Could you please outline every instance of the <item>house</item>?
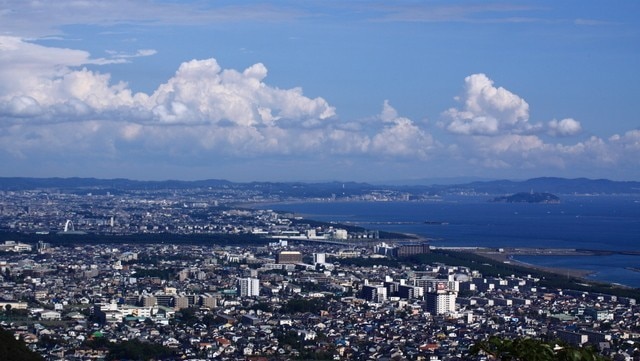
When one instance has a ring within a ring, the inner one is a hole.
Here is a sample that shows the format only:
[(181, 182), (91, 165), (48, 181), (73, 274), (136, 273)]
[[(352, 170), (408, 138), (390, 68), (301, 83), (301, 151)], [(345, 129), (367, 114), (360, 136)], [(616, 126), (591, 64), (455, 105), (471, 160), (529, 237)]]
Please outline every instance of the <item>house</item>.
[(47, 310), (40, 313), (40, 319), (43, 320), (60, 320), (61, 318), (61, 313), (56, 311), (51, 311)]

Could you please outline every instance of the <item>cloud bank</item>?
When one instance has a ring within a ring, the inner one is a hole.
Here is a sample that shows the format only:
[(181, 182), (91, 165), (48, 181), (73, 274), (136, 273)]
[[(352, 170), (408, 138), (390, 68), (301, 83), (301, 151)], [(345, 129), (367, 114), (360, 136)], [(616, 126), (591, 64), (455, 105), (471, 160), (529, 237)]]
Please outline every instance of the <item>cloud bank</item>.
[[(636, 165), (640, 162), (638, 156), (637, 130), (633, 130), (621, 135), (614, 135), (607, 140), (592, 136), (585, 139), (576, 139), (583, 131), (581, 123), (573, 118), (547, 121), (546, 125), (531, 122), (529, 116), (529, 104), (519, 96), (502, 87), (495, 87), (493, 81), (484, 74), (474, 74), (465, 78), (463, 95), (455, 98), (462, 106), (451, 108), (442, 113), (443, 120), (438, 124), (446, 131), (457, 136), (458, 142), (455, 148), (458, 156), (467, 159), (469, 163), (485, 168), (539, 170), (561, 172), (567, 169), (593, 167), (602, 170), (621, 166), (624, 159)], [(563, 138), (565, 142), (558, 142), (555, 138)]]
[[(469, 166), (473, 169), (522, 169), (552, 171), (580, 167), (594, 167), (604, 171), (620, 166), (637, 167), (640, 157), (640, 131), (634, 130), (605, 139), (581, 136), (584, 132), (580, 122), (572, 118), (542, 122), (531, 122), (528, 103), (520, 96), (494, 83), (486, 74), (473, 74), (465, 78), (461, 95), (456, 98), (458, 105), (442, 112), (436, 128), (402, 116), (385, 100), (379, 114), (361, 119), (340, 120), (337, 110), (321, 97), (309, 97), (299, 88), (282, 89), (267, 83), (268, 70), (264, 64), (257, 63), (241, 71), (222, 68), (215, 59), (191, 60), (180, 64), (175, 74), (150, 93), (134, 93), (125, 82), (112, 82), (109, 74), (87, 69), (105, 64), (117, 64), (141, 56), (154, 56), (154, 49), (142, 49), (133, 54), (111, 53), (109, 58), (94, 58), (86, 51), (42, 46), (13, 36), (0, 36), (0, 158), (7, 164), (55, 167), (58, 161), (67, 165), (72, 161), (79, 166), (124, 163), (149, 167), (149, 163), (181, 165), (205, 168), (227, 163), (281, 159), (286, 168), (287, 162), (304, 162), (310, 167), (349, 167), (385, 164), (394, 167), (405, 165), (417, 168), (416, 173), (429, 174), (430, 167)], [(449, 133), (439, 140), (438, 132)]]
[(474, 74), (465, 78), (465, 91), (463, 97), (457, 99), (464, 103), (463, 109), (451, 108), (444, 113), (449, 120), (446, 129), (452, 133), (466, 135), (496, 135), (503, 132), (512, 132), (521, 133), (529, 131), (537, 127), (528, 123), (529, 117), (529, 105), (525, 100), (501, 87), (495, 88), (492, 81), (484, 74)]

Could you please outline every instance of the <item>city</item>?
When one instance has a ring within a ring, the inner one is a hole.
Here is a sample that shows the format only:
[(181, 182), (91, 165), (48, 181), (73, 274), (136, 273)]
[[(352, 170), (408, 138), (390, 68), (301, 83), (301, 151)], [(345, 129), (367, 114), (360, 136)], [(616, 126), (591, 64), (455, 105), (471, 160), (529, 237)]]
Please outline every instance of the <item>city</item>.
[(178, 360), (555, 361), (640, 361), (640, 128), (637, 106), (640, 89), (640, 2), (636, 0), (517, 0), (346, 1), (68, 0), (43, 1), (1, 0), (0, 9), (0, 361)]
[[(640, 311), (635, 298), (596, 292), (548, 287), (537, 275), (484, 275), (473, 267), (421, 261), (441, 251), (429, 246), (427, 239), (407, 238), (348, 226), (309, 221), (295, 215), (235, 206), (255, 202), (255, 196), (241, 191), (225, 191), (225, 196), (200, 191), (140, 192), (138, 196), (37, 190), (2, 193), (1, 226), (7, 237), (20, 237), (18, 241), (7, 239), (0, 246), (0, 286), (1, 326), (47, 360), (90, 360), (113, 359), (125, 346), (147, 350), (148, 356), (119, 356), (145, 359), (156, 351), (158, 359), (285, 360), (305, 359), (356, 360), (487, 360), (488, 354), (471, 355), (473, 346), (492, 337), (547, 340), (561, 347), (589, 348), (612, 360), (634, 360), (639, 357)], [(232, 240), (221, 244), (204, 237), (213, 233)], [(162, 242), (153, 243), (142, 237), (146, 234), (160, 234)], [(113, 240), (130, 235), (129, 242)], [(102, 235), (109, 243), (96, 242)]]
[[(101, 187), (69, 190), (54, 188), (16, 191), (12, 190), (0, 191), (0, 230), (9, 232), (76, 235), (81, 234), (112, 235), (161, 234), (168, 233), (176, 235), (239, 234), (271, 235), (283, 237), (303, 234), (310, 229), (308, 224), (300, 222), (300, 218), (267, 210), (252, 210), (250, 204), (312, 199), (323, 201), (335, 200), (335, 194), (329, 194), (324, 197), (312, 198), (257, 188), (253, 189), (245, 187), (238, 189), (222, 186), (215, 188), (211, 187), (176, 189), (147, 189), (119, 190), (116, 195)], [(343, 201), (368, 200), (379, 201), (406, 200), (409, 193), (389, 190), (385, 191), (369, 191), (341, 197)], [(345, 238), (331, 230), (326, 229), (326, 238)], [(351, 236), (369, 237), (352, 231)], [(418, 197), (427, 197), (419, 193)]]

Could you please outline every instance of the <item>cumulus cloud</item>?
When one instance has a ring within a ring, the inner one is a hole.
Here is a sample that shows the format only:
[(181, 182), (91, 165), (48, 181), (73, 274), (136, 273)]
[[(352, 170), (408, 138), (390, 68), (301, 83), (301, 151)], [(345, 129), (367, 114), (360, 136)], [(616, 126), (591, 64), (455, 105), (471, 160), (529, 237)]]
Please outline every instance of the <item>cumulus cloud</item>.
[[(582, 124), (573, 118), (549, 121), (544, 127), (529, 123), (529, 106), (522, 98), (503, 88), (497, 87), (484, 74), (475, 74), (465, 78), (465, 91), (459, 98), (461, 106), (444, 111), (442, 128), (455, 135), (447, 145), (436, 139), (423, 122), (419, 124), (402, 115), (386, 100), (377, 115), (362, 120), (340, 120), (334, 107), (321, 97), (309, 97), (299, 88), (282, 89), (267, 83), (268, 69), (262, 62), (252, 65), (243, 70), (223, 69), (215, 59), (196, 59), (179, 64), (176, 73), (150, 93), (134, 93), (125, 82), (113, 82), (110, 75), (85, 66), (102, 62), (86, 52), (70, 49), (47, 47), (9, 36), (0, 36), (0, 160), (41, 160), (41, 164), (54, 164), (53, 157), (115, 163), (126, 160), (132, 170), (136, 159), (141, 163), (150, 158), (180, 165), (193, 162), (202, 168), (217, 163), (219, 159), (237, 160), (282, 159), (334, 160), (339, 157), (346, 164), (357, 164), (360, 159), (422, 165), (440, 162), (463, 164), (492, 169), (562, 169), (574, 166), (611, 168), (621, 163), (638, 165), (640, 161), (640, 131), (635, 130), (606, 138), (592, 137), (569, 144), (554, 144), (541, 131), (556, 137), (576, 136), (582, 132)], [(152, 55), (154, 51), (141, 51), (135, 54), (112, 53), (110, 58), (131, 61), (136, 56)]]
[(640, 165), (640, 129), (633, 129), (635, 130), (630, 130), (621, 135), (616, 134), (607, 139), (607, 141), (610, 146), (610, 153), (615, 154), (615, 162), (625, 161), (629, 165)]
[(617, 169), (620, 165), (637, 167), (640, 163), (640, 131), (633, 130), (620, 135), (615, 135), (605, 139), (595, 136), (590, 137), (572, 144), (564, 144), (548, 142), (536, 135), (528, 135), (510, 134), (494, 136), (474, 136), (466, 138), (464, 143), (460, 143), (455, 148), (460, 157), (467, 160), (471, 164), (491, 169), (495, 168), (516, 170), (535, 169), (545, 169), (549, 171), (562, 171), (566, 169), (585, 169), (589, 171), (603, 171), (607, 169)]
[[(197, 60), (183, 63), (173, 77), (163, 84), (152, 94), (138, 93), (134, 95), (125, 82), (112, 84), (110, 75), (88, 70), (81, 66), (99, 63), (86, 52), (69, 49), (53, 48), (30, 43), (14, 37), (2, 36), (0, 40), (0, 108), (5, 115), (18, 117), (35, 116), (52, 119), (61, 113), (76, 118), (89, 114), (131, 121), (156, 123), (213, 123), (245, 126), (272, 125), (278, 122), (286, 122), (290, 125), (308, 125), (317, 120), (325, 120), (335, 115), (335, 110), (322, 98), (313, 99), (304, 96), (300, 88), (282, 89), (269, 86), (263, 82), (268, 70), (263, 64), (256, 64), (241, 72), (232, 69), (222, 70), (215, 59)], [(151, 55), (154, 51), (144, 50), (137, 55)], [(119, 58), (130, 57), (120, 54), (115, 54)]]
[(572, 118), (554, 119), (543, 125), (530, 123), (529, 118), (529, 104), (517, 95), (501, 87), (495, 87), (493, 81), (483, 74), (474, 74), (465, 78), (464, 93), (456, 99), (461, 103), (460, 107), (447, 109), (443, 114), (443, 120), (438, 124), (445, 130), (458, 136), (456, 146), (447, 149), (454, 149), (457, 159), (464, 159), (472, 165), (492, 169), (550, 169), (561, 170), (571, 168), (610, 168), (626, 159), (640, 159), (640, 155), (636, 133), (632, 131), (605, 139), (595, 136), (572, 143), (565, 139), (563, 143), (554, 143), (551, 138), (542, 136), (544, 130), (550, 137), (565, 138), (580, 135), (583, 131), (582, 123)]
[[(92, 148), (96, 154), (115, 157), (131, 152), (164, 153), (171, 157), (191, 156), (202, 159), (221, 154), (237, 157), (258, 157), (266, 155), (305, 155), (315, 157), (324, 154), (395, 157), (416, 157), (424, 159), (437, 144), (430, 134), (407, 118), (401, 116), (386, 100), (375, 124), (364, 125), (357, 122), (339, 122), (334, 107), (321, 97), (312, 98), (305, 96), (301, 88), (282, 89), (265, 83), (269, 71), (264, 64), (257, 63), (241, 71), (222, 68), (215, 59), (193, 60), (182, 63), (175, 74), (151, 93), (133, 93), (125, 82), (111, 82), (111, 75), (84, 68), (85, 64), (97, 64), (88, 52), (40, 46), (14, 37), (1, 37), (0, 42), (4, 50), (0, 59), (0, 108), (2, 144), (15, 155), (29, 156), (47, 149), (53, 153)], [(112, 57), (129, 58), (122, 54), (112, 53)], [(138, 55), (152, 55), (151, 50)]]
[(391, 123), (395, 122), (398, 118), (398, 114), (396, 110), (390, 105), (388, 100), (385, 100), (383, 104), (383, 109), (379, 117), (382, 121), (387, 123)]
[(531, 131), (538, 127), (529, 123), (529, 105), (525, 100), (504, 88), (494, 86), (493, 81), (484, 74), (474, 74), (465, 78), (464, 94), (457, 99), (462, 103), (462, 108), (451, 108), (444, 112), (444, 116), (448, 121), (443, 124), (445, 129), (454, 134), (471, 135), (496, 135), (507, 132), (521, 133)]
[(582, 131), (582, 127), (579, 121), (577, 121), (571, 118), (566, 118), (559, 121), (554, 119), (548, 123), (548, 133), (553, 136), (558, 136), (562, 137), (567, 136), (572, 136), (578, 134)]
[[(92, 147), (101, 154), (122, 154), (133, 149), (166, 152), (170, 155), (214, 152), (233, 155), (290, 154), (296, 151), (310, 151), (324, 148), (314, 139), (327, 139), (325, 133), (331, 132), (331, 122), (335, 117), (335, 109), (323, 99), (306, 97), (301, 88), (282, 89), (266, 84), (267, 68), (260, 62), (242, 71), (221, 68), (215, 59), (195, 60), (183, 63), (172, 77), (150, 94), (132, 92), (125, 82), (112, 82), (109, 74), (86, 69), (84, 65), (101, 63), (84, 51), (48, 47), (28, 42), (16, 37), (2, 36), (0, 42), (0, 137), (5, 151), (16, 156), (35, 155), (42, 151), (61, 152)], [(134, 56), (152, 55), (154, 51), (141, 51)], [(116, 58), (129, 59), (127, 54), (110, 54)]]
[(620, 147), (633, 151), (640, 151), (640, 130), (636, 129), (628, 131), (621, 136), (617, 134), (609, 138), (609, 141), (615, 144)]
[(36, 116), (41, 114), (42, 110), (38, 102), (33, 98), (29, 96), (14, 96), (6, 102), (0, 105), (0, 113), (6, 116), (17, 117), (29, 117)]
[(387, 155), (409, 157), (427, 158), (430, 151), (436, 147), (436, 143), (431, 135), (416, 125), (409, 119), (404, 117), (400, 117), (395, 109), (385, 100), (382, 111), (379, 117), (381, 121), (385, 124), (384, 128), (371, 139), (371, 151)]
[(267, 68), (262, 64), (258, 63), (240, 72), (233, 70), (222, 70), (215, 59), (189, 61), (182, 64), (174, 77), (157, 89), (151, 96), (148, 103), (157, 121), (167, 123), (209, 123), (251, 127), (262, 126), (273, 126), (281, 122), (289, 126), (306, 126), (320, 120), (325, 120), (335, 115), (335, 110), (322, 98), (311, 99), (304, 96), (300, 88), (289, 89), (285, 90), (267, 86), (263, 81), (267, 74)]
[[(61, 107), (71, 110), (85, 107), (79, 103), (85, 103), (89, 108), (102, 109), (124, 106), (130, 106), (136, 101), (124, 83), (110, 85), (110, 75), (96, 73), (85, 69), (73, 70), (85, 65), (101, 63), (101, 61), (91, 58), (89, 53), (71, 49), (47, 47), (30, 43), (18, 38), (6, 36), (0, 36), (0, 102), (5, 105), (13, 100), (20, 99), (24, 101), (28, 98), (32, 106), (22, 109), (30, 112), (37, 108), (42, 109), (42, 116), (46, 118), (54, 117), (57, 109)], [(28, 114), (14, 113), (15, 116), (21, 117)]]

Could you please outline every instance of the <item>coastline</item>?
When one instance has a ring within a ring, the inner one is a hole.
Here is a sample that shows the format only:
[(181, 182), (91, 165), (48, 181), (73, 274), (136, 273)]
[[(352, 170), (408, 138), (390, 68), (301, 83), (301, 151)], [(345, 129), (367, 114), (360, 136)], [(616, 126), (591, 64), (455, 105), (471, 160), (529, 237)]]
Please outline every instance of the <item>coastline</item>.
[(472, 251), (472, 253), (503, 263), (509, 263), (528, 268), (553, 273), (559, 275), (576, 278), (586, 281), (593, 282), (589, 277), (594, 271), (579, 269), (552, 267), (545, 267), (517, 260), (514, 256), (522, 255), (531, 256), (591, 256), (597, 254), (593, 252), (571, 249), (555, 249), (533, 248), (506, 248), (499, 251), (492, 249), (477, 249)]
[[(579, 202), (564, 202), (561, 208), (542, 205), (502, 205), (467, 202), (456, 203), (448, 202), (365, 202), (333, 201), (325, 200), (274, 202), (269, 206), (278, 209), (286, 209), (305, 218), (331, 220), (370, 229), (384, 230), (392, 233), (409, 234), (414, 238), (407, 242), (429, 241), (433, 247), (474, 253), (498, 262), (556, 274), (562, 278), (573, 278), (578, 283), (589, 283), (608, 284), (640, 289), (640, 273), (638, 266), (640, 255), (636, 245), (636, 224), (632, 224), (621, 215), (634, 214), (627, 204), (615, 203), (616, 208), (624, 211), (612, 220), (609, 216), (611, 205), (607, 202), (583, 202), (581, 197)], [(423, 223), (425, 219), (447, 222), (448, 226), (436, 226)], [(253, 206), (263, 208), (266, 202), (254, 202)], [(615, 237), (609, 232), (602, 231), (611, 227), (615, 230)], [(556, 228), (560, 232), (548, 232)], [(588, 213), (593, 217), (584, 217)]]

